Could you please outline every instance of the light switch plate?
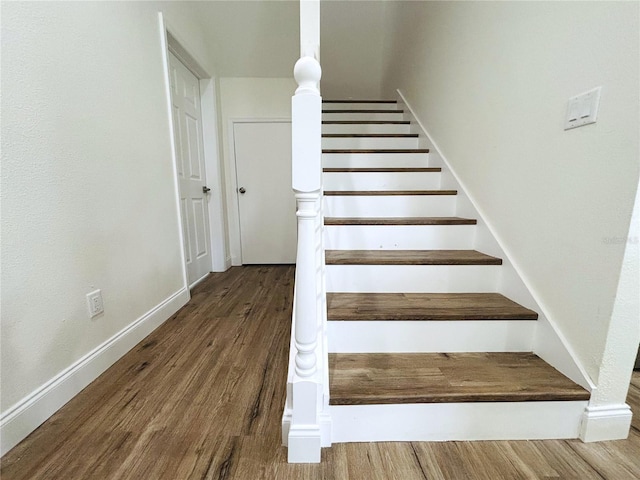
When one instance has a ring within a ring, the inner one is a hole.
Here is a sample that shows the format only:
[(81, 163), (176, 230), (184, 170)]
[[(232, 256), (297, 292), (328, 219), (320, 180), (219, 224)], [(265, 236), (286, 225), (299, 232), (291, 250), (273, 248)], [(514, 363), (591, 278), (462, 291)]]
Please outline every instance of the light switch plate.
[(565, 130), (567, 130), (596, 122), (600, 98), (601, 86), (594, 89), (574, 97), (570, 98), (568, 103), (565, 124)]

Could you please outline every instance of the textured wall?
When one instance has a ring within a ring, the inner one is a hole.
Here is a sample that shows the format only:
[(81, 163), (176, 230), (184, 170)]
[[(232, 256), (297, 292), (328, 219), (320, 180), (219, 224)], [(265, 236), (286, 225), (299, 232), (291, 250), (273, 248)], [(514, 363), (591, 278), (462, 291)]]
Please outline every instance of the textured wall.
[[(164, 76), (158, 19), (159, 5), (153, 2), (6, 2), (2, 8), (2, 280), (1, 356), (2, 411), (13, 405), (183, 287), (183, 277)], [(168, 20), (179, 30), (201, 56), (207, 52), (197, 26), (184, 9), (167, 5)], [(103, 289), (105, 315), (89, 320), (85, 294), (96, 288)]]
[[(557, 323), (592, 378), (597, 382), (608, 332), (639, 173), (639, 83), (638, 2), (393, 2), (388, 10), (388, 33), (384, 58), (385, 85), (387, 96), (396, 88), (401, 89), (494, 229), (513, 261), (520, 268), (553, 321)], [(569, 131), (562, 130), (568, 98), (599, 86), (603, 86), (598, 123)]]
[(321, 6), (321, 50), (320, 54), (323, 71), (321, 85), (323, 97), (327, 99), (381, 99), (382, 90), (382, 61), (384, 22), (387, 1), (322, 1)]

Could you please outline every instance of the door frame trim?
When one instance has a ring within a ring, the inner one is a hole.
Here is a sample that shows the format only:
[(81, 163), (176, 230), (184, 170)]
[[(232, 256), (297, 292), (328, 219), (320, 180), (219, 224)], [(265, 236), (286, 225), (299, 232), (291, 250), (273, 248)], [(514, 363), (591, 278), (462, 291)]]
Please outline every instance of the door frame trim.
[[(231, 265), (236, 266), (243, 266), (242, 259), (241, 234), (237, 177), (237, 164), (235, 148), (235, 125), (245, 123), (291, 123), (291, 117), (235, 117), (228, 120), (228, 132), (229, 162), (232, 164), (225, 168), (226, 176), (226, 199), (229, 229), (229, 248), (231, 259)], [(293, 189), (290, 194), (293, 195)]]
[(201, 102), (202, 126), (202, 134), (206, 183), (212, 189), (208, 200), (210, 249), (211, 255), (211, 271), (222, 272), (230, 267), (230, 260), (226, 256), (227, 233), (224, 220), (225, 214), (224, 210), (223, 181), (221, 170), (221, 159), (218, 128), (217, 78), (209, 73), (192, 54), (173, 26), (167, 22), (162, 12), (158, 12), (166, 97), (167, 102), (174, 184), (180, 243), (184, 285), (189, 287), (184, 244), (183, 221), (180, 204), (179, 182), (175, 149), (175, 136), (171, 95), (169, 60), (169, 52), (173, 53), (199, 80)]

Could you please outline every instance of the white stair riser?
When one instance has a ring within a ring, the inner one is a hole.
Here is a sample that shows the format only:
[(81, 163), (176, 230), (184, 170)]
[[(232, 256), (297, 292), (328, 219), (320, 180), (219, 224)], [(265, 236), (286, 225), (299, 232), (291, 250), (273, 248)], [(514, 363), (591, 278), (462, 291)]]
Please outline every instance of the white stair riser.
[(414, 137), (326, 137), (322, 139), (322, 148), (331, 149), (411, 149), (418, 148), (418, 138)]
[(456, 195), (418, 195), (412, 196), (398, 195), (384, 196), (324, 196), (324, 215), (330, 217), (420, 217), (453, 216), (455, 212)]
[(428, 153), (388, 153), (384, 154), (380, 153), (369, 154), (363, 153), (322, 153), (323, 168), (368, 168), (383, 167), (387, 168), (402, 167), (428, 167)]
[(577, 438), (582, 415), (587, 405), (587, 401), (570, 401), (542, 402), (496, 402), (375, 405), (329, 406), (329, 413), (332, 419), (332, 443), (354, 442), (409, 441), (451, 441), (559, 439)]
[(369, 133), (374, 134), (401, 134), (410, 133), (410, 126), (407, 124), (322, 124), (322, 133), (353, 134), (365, 134)]
[(326, 110), (346, 110), (398, 110), (398, 103), (379, 103), (357, 102), (348, 103), (328, 102), (322, 102), (322, 108)]
[(372, 113), (368, 112), (356, 113), (322, 113), (322, 120), (325, 121), (337, 120), (342, 121), (350, 121), (354, 120), (358, 121), (377, 120), (390, 120), (395, 121), (400, 120), (404, 120), (403, 113), (390, 111), (391, 112), (379, 113)]
[(441, 173), (437, 172), (325, 172), (323, 175), (323, 185), (325, 190), (436, 190), (440, 188)]
[(374, 225), (370, 226), (350, 225), (326, 225), (324, 231), (326, 249), (363, 250), (387, 249), (392, 250), (449, 249), (473, 249), (475, 225)]
[(440, 321), (345, 321), (333, 320), (328, 322), (329, 353), (384, 353), (407, 352), (435, 353), (474, 352), (528, 352), (532, 351), (536, 321), (508, 320)]
[(500, 266), (488, 265), (326, 265), (326, 292), (361, 292), (377, 293), (381, 292), (398, 293), (419, 293), (423, 292), (442, 293), (496, 292), (498, 272)]

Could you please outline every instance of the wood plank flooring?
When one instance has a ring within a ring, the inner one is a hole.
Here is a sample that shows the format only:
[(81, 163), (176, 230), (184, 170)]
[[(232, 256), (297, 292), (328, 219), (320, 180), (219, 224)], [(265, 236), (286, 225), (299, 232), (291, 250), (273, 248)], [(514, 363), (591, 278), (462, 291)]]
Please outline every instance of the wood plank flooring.
[(591, 397), (588, 392), (568, 379), (532, 353), (405, 353), (329, 354), (331, 405), (362, 405), (414, 403), (544, 401), (587, 400)]
[(474, 250), (325, 250), (325, 261), (327, 265), (502, 265), (502, 259), (490, 256)]
[(328, 320), (364, 321), (379, 320), (400, 320), (404, 321), (421, 320), (537, 320), (538, 314), (497, 293), (327, 293)]
[[(338, 444), (323, 450), (321, 465), (287, 465), (285, 448), (280, 445), (280, 426), (285, 390), (291, 315), (293, 268), (289, 266), (236, 267), (222, 274), (213, 274), (195, 288), (191, 302), (137, 346), (3, 458), (0, 473), (1, 480), (79, 479), (184, 480), (188, 479), (245, 480), (390, 480), (438, 479), (451, 480), (542, 479), (621, 480), (640, 478), (640, 432), (636, 424), (627, 440), (589, 444), (578, 441), (395, 443)], [(640, 408), (637, 398), (640, 388), (634, 387), (635, 396), (628, 396), (635, 413)], [(640, 385), (640, 371), (635, 376)]]

